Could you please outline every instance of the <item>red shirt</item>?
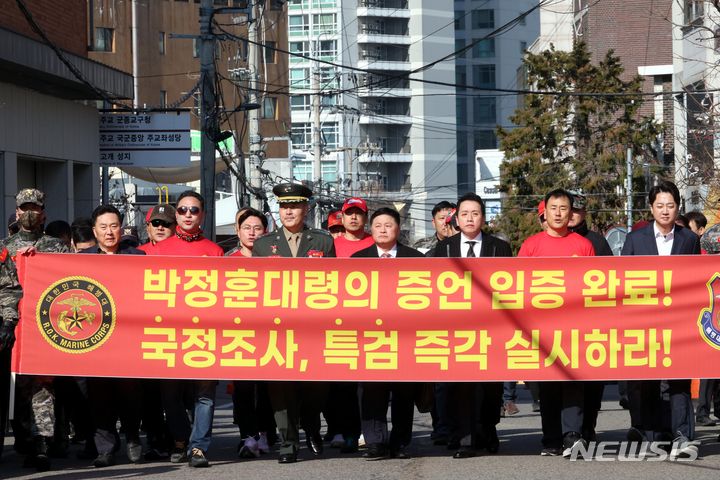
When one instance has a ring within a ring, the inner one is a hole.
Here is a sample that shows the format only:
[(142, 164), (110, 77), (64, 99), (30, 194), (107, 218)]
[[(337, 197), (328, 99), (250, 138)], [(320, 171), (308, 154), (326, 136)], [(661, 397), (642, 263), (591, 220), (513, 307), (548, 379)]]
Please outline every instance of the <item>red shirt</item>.
[(524, 240), (517, 257), (563, 257), (586, 256), (596, 256), (591, 242), (577, 233), (570, 232), (569, 234), (563, 237), (554, 237), (543, 231)]
[(144, 250), (147, 254), (156, 255), (198, 256), (224, 256), (224, 251), (220, 246), (210, 240), (203, 238), (189, 242), (174, 235)]
[(349, 240), (342, 235), (334, 239), (334, 245), (336, 257), (351, 257), (355, 253), (374, 244), (372, 236), (366, 233), (364, 238), (358, 241)]

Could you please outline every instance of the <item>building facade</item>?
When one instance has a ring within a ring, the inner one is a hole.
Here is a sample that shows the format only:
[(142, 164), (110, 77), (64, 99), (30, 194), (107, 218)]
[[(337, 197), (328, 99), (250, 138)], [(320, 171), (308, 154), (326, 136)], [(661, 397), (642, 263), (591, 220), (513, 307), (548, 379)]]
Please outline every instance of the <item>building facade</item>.
[[(0, 83), (0, 205), (4, 220), (15, 211), (15, 195), (20, 188), (39, 188), (47, 194), (47, 220), (71, 220), (77, 216), (88, 216), (100, 199), (99, 156), (99, 119), (97, 103), (104, 98), (127, 99), (132, 97), (132, 78), (127, 74), (89, 59), (87, 53), (87, 4), (85, 0), (70, 0), (61, 4), (50, 2), (27, 2), (30, 18), (25, 17), (13, 0), (0, 0)], [(59, 49), (62, 58), (31, 28), (31, 22), (35, 23), (53, 45)], [(63, 60), (74, 67), (75, 73), (71, 72)]]

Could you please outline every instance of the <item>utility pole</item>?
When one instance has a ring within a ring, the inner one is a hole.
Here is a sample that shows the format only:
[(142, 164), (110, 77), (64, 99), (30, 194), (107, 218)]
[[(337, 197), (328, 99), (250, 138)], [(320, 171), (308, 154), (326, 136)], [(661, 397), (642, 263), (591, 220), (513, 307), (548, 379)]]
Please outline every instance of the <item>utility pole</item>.
[[(247, 111), (248, 119), (249, 141), (249, 171), (251, 190), (250, 206), (259, 210), (263, 211), (263, 200), (256, 195), (262, 188), (260, 171), (261, 167), (259, 153), (261, 149), (261, 137), (259, 131), (259, 109), (255, 108)], [(259, 2), (254, 1), (248, 16), (248, 60), (249, 82), (249, 104), (258, 105), (257, 85), (259, 60), (258, 33), (258, 6)]]
[(626, 182), (626, 205), (627, 225), (627, 229), (629, 233), (632, 229), (633, 222), (632, 215), (632, 209), (633, 205), (632, 196), (632, 191), (633, 187), (632, 180), (632, 148), (628, 147), (627, 151), (626, 162), (627, 175)]
[(218, 133), (219, 127), (217, 123), (215, 108), (216, 101), (215, 86), (216, 75), (214, 62), (215, 50), (215, 38), (212, 32), (211, 22), (213, 14), (213, 0), (201, 0), (200, 15), (200, 60), (201, 102), (200, 109), (201, 131), (201, 194), (205, 200), (205, 216), (203, 224), (204, 235), (211, 240), (215, 241), (215, 137)]
[[(312, 102), (313, 120), (312, 138), (313, 142), (314, 177), (316, 180), (313, 190), (315, 195), (319, 195), (322, 188), (322, 164), (321, 160), (322, 150), (321, 124), (320, 119), (320, 107), (321, 103), (320, 90), (320, 69), (316, 63), (311, 74), (311, 88), (313, 92)], [(322, 215), (320, 205), (316, 203), (315, 222), (316, 228), (320, 228), (322, 221)]]

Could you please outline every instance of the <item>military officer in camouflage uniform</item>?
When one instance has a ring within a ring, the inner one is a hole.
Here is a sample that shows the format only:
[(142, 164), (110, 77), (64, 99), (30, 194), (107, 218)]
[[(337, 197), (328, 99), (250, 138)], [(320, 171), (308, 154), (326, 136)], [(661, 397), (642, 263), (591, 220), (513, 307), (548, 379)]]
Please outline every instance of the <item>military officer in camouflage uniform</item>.
[(10, 369), (11, 351), (15, 341), (15, 335), (14, 331), (18, 320), (18, 304), (22, 294), (15, 266), (7, 249), (0, 243), (0, 455), (2, 454), (5, 433), (7, 426), (9, 402), (10, 380)]
[[(50, 468), (50, 462), (47, 451), (48, 445), (53, 439), (55, 432), (55, 399), (52, 377), (22, 375), (17, 377), (16, 407), (14, 429), (17, 444), (27, 440), (28, 434), (32, 436), (32, 447), (26, 461), (26, 466), (33, 466), (42, 471)], [(43, 228), (46, 217), (44, 209), (45, 203), (45, 194), (37, 189), (23, 189), (16, 196), (16, 214), (20, 231), (0, 242), (0, 249), (12, 261), (26, 249), (33, 249), (38, 252), (68, 253), (69, 249), (60, 240), (43, 234)], [(13, 294), (13, 289), (4, 287), (0, 291), (0, 298)], [(12, 326), (9, 322), (6, 328), (14, 327), (14, 322)]]
[[(308, 200), (312, 195), (312, 191), (303, 185), (287, 183), (276, 185), (273, 189), (279, 204), (279, 212), (282, 228), (254, 241), (252, 253), (253, 257), (336, 257), (332, 236), (324, 231), (307, 227), (304, 223), (308, 212)], [(323, 453), (322, 437), (320, 435), (320, 411), (327, 393), (328, 383), (320, 382), (296, 382), (269, 382), (268, 389), (277, 426), (281, 435), (281, 445), (278, 459), (280, 463), (296, 463), (299, 446), (299, 424), (301, 420), (306, 434), (306, 444), (315, 456)]]

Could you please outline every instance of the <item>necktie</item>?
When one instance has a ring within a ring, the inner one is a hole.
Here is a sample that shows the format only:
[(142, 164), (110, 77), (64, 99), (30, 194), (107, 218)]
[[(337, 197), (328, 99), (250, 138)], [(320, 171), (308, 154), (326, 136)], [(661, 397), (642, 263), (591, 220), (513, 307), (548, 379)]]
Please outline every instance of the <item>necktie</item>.
[(298, 250), (299, 244), (299, 234), (292, 234), (289, 240), (289, 246), (293, 257), (297, 257)]
[(379, 258), (392, 258), (392, 255), (390, 253), (386, 252), (385, 252), (379, 256), (381, 257)]
[(464, 243), (467, 243), (469, 245), (466, 257), (470, 258), (471, 257), (476, 257), (474, 250), (474, 245), (478, 242), (474, 241), (467, 241)]

